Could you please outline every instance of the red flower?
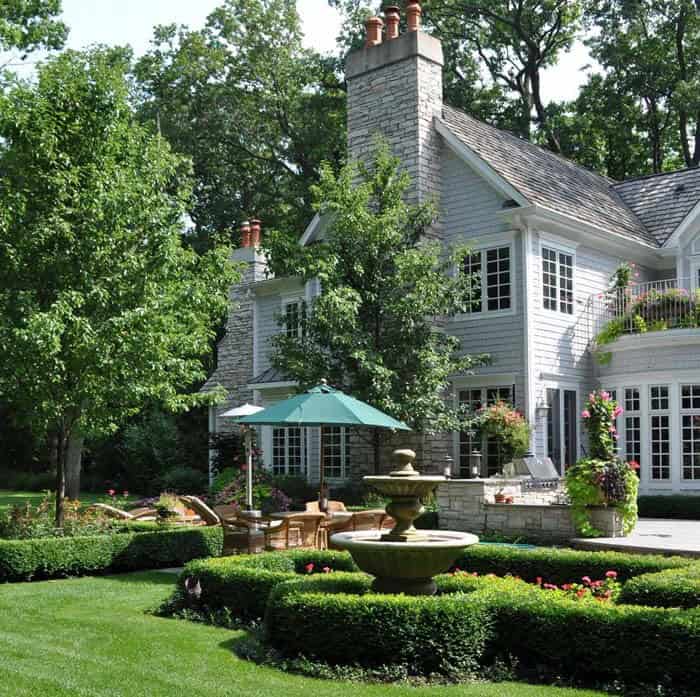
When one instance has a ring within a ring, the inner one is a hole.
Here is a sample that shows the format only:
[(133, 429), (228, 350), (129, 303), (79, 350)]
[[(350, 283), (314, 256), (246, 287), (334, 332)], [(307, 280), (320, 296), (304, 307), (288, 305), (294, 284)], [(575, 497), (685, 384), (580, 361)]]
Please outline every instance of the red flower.
[(312, 563), (308, 563), (304, 568), (306, 573), (309, 574), (311, 574), (312, 573), (314, 568), (314, 564)]
[(540, 586), (542, 585), (542, 582), (543, 580), (541, 576), (537, 576), (539, 577), (536, 577), (536, 584)]
[(580, 589), (576, 592), (576, 596), (579, 598), (583, 597), (586, 593), (586, 590), (584, 589)]
[(640, 469), (640, 465), (637, 461), (633, 460), (628, 463), (630, 468), (636, 471)]

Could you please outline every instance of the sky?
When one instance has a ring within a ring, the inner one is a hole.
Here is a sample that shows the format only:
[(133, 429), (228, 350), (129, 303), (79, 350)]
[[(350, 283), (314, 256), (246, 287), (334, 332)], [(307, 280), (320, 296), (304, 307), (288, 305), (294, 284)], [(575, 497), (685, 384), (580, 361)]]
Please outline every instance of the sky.
[[(81, 48), (92, 43), (117, 44), (130, 44), (138, 55), (147, 51), (154, 25), (175, 23), (188, 25), (193, 28), (202, 26), (208, 14), (219, 4), (219, 0), (63, 0), (63, 19), (71, 29), (67, 45), (72, 48)], [(306, 45), (321, 52), (332, 52), (335, 47), (335, 38), (340, 27), (340, 18), (338, 12), (328, 6), (327, 0), (296, 0), (305, 36)], [(586, 77), (579, 69), (590, 61), (585, 47), (578, 43), (570, 53), (563, 56), (557, 66), (548, 71), (543, 82), (543, 95), (546, 101), (574, 98)]]

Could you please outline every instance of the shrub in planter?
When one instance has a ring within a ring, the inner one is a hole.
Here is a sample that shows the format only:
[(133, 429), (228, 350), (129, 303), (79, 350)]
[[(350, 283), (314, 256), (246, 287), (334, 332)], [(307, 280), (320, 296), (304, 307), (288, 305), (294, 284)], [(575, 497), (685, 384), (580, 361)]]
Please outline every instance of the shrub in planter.
[(700, 563), (696, 562), (688, 567), (680, 569), (671, 569), (656, 573), (641, 575), (629, 581), (624, 585), (619, 599), (620, 603), (661, 607), (670, 607), (691, 608), (700, 606)]
[(620, 514), (624, 534), (631, 532), (637, 522), (637, 506), (638, 478), (636, 472), (639, 464), (625, 462), (616, 457), (614, 445), (618, 435), (613, 421), (622, 413), (622, 409), (605, 390), (591, 393), (582, 415), (588, 432), (591, 457), (580, 460), (566, 471), (566, 487), (571, 503), (571, 514), (578, 532), (585, 537), (600, 536), (604, 533), (592, 526), (587, 509), (592, 506), (614, 506)]
[(265, 622), (265, 635), (269, 643), (285, 656), (303, 655), (310, 659), (336, 664), (348, 664), (369, 667), (400, 664), (406, 666), (411, 673), (425, 675), (437, 673), (451, 675), (468, 672), (476, 668), (488, 642), (493, 639), (491, 631), (493, 623), (489, 609), (474, 594), (434, 596), (381, 595), (368, 593), (372, 578), (359, 574), (336, 574), (286, 582), (276, 587), (269, 598)]
[(495, 404), (482, 408), (479, 414), (479, 425), (482, 432), (488, 436), (495, 439), (502, 450), (500, 457), (500, 462), (507, 462), (516, 457), (522, 457), (529, 450), (530, 436), (530, 427), (522, 414), (503, 401), (499, 401)]
[(649, 495), (647, 496), (639, 496), (637, 501), (638, 505), (639, 516), (647, 518), (666, 518), (696, 520), (700, 520), (700, 497), (693, 495), (679, 495), (657, 496)]

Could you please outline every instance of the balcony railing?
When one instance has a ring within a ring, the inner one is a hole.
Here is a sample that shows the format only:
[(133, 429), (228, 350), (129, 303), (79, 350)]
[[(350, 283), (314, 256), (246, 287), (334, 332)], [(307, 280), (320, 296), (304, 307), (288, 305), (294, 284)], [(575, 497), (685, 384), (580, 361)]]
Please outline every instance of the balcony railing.
[(603, 338), (601, 333), (609, 339), (622, 334), (635, 334), (681, 328), (700, 327), (700, 291), (693, 289), (690, 279), (681, 278), (643, 283), (591, 296), (589, 303), (592, 320), (593, 337)]

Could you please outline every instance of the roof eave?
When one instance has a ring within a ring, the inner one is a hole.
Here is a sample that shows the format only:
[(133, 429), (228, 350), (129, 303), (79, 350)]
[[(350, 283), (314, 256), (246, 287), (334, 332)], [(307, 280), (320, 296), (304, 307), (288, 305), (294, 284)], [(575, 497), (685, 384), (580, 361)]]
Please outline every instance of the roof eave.
[(683, 245), (688, 232), (692, 229), (693, 225), (697, 225), (700, 221), (700, 201), (698, 201), (677, 227), (669, 238), (664, 242), (663, 247), (674, 249)]
[(658, 264), (663, 258), (659, 248), (647, 243), (592, 224), (570, 215), (559, 212), (540, 204), (534, 204), (519, 208), (504, 209), (501, 214), (504, 219), (513, 222), (517, 227), (524, 224), (546, 226), (558, 233), (582, 243), (600, 248), (626, 259), (644, 264)]
[(471, 148), (462, 141), (449, 127), (445, 121), (438, 116), (434, 116), (434, 122), (436, 130), (442, 137), (450, 149), (469, 166), (482, 176), (485, 180), (505, 197), (513, 200), (521, 207), (531, 205), (530, 201), (517, 189)]

